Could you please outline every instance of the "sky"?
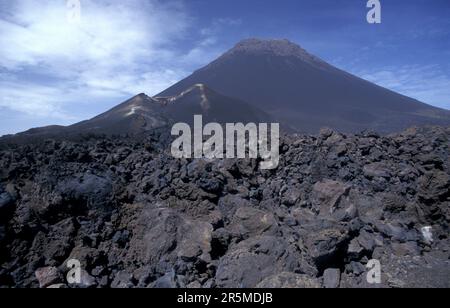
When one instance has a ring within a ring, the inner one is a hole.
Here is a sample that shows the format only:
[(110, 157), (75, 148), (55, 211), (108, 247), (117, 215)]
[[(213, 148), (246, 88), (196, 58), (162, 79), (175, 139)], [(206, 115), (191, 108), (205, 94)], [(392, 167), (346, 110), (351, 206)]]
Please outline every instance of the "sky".
[(450, 0), (381, 0), (381, 24), (369, 24), (366, 19), (367, 11), (367, 0), (154, 0), (0, 0), (0, 135), (16, 133), (30, 128), (56, 124), (66, 125), (90, 118), (139, 93), (155, 95), (213, 60), (244, 38), (286, 38), (298, 44), (313, 54), (342, 69), (385, 87), (435, 106), (450, 110)]

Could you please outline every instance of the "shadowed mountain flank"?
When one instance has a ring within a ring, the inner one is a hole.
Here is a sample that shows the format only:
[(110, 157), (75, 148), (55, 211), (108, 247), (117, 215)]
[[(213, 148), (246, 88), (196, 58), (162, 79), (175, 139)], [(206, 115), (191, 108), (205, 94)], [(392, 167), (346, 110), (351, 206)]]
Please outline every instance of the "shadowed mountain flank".
[(300, 131), (316, 133), (321, 127), (330, 127), (341, 131), (354, 132), (369, 129), (385, 133), (398, 131), (411, 126), (430, 125), (450, 125), (450, 112), (433, 107), (376, 85), (336, 68), (287, 40), (267, 40), (249, 39), (241, 42), (216, 60), (195, 72), (190, 76), (162, 92), (162, 96), (173, 95), (194, 84), (203, 83), (224, 95), (237, 98), (250, 103), (275, 117), (282, 123), (293, 127)]

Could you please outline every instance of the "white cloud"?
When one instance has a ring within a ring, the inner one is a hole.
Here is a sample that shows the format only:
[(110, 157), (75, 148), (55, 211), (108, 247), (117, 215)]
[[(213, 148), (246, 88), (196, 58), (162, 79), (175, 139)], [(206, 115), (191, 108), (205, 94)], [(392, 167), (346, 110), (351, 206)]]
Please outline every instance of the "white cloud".
[[(0, 85), (1, 92), (0, 107), (7, 107), (15, 111), (31, 114), (37, 117), (43, 117), (63, 119), (70, 119), (70, 117), (62, 112), (61, 107), (62, 103), (64, 103), (65, 99), (57, 89), (49, 87), (15, 83), (1, 82)], [(16, 100), (20, 97), (20, 101)]]
[(182, 63), (189, 63), (196, 68), (212, 61), (221, 55), (229, 46), (220, 46), (223, 41), (223, 32), (231, 27), (235, 30), (243, 23), (241, 19), (223, 18), (217, 18), (212, 21), (210, 25), (199, 30), (200, 38), (196, 45), (180, 58)]
[(19, 0), (11, 8), (12, 17), (0, 21), (1, 66), (11, 69), (15, 69), (28, 65), (44, 64), (52, 68), (60, 66), (76, 69), (80, 61), (84, 64), (82, 68), (94, 64), (98, 67), (122, 66), (133, 65), (136, 59), (142, 57), (157, 57), (159, 48), (175, 37), (181, 35), (187, 24), (187, 17), (179, 7), (165, 6), (154, 1), (140, 1), (134, 0), (123, 2), (114, 1), (114, 5), (109, 1), (81, 0), (81, 18), (79, 23), (70, 22), (67, 18), (67, 9), (63, 1), (35, 1)]
[[(190, 25), (190, 19), (182, 3), (177, 1), (165, 2), (154, 0), (129, 0), (120, 2), (108, 0), (81, 0), (81, 18), (79, 23), (68, 22), (66, 1), (49, 0), (41, 1), (19, 0), (1, 4), (0, 19), (0, 107), (44, 118), (70, 119), (65, 107), (85, 99), (92, 101), (98, 98), (109, 98), (114, 99), (143, 92), (154, 95), (187, 74), (181, 69), (177, 69), (171, 60), (177, 55), (171, 51), (176, 40), (183, 37)], [(43, 82), (44, 78), (53, 82)], [(37, 78), (35, 72), (40, 72)]]
[(235, 27), (239, 26), (243, 23), (241, 19), (223, 18), (219, 18), (212, 21), (211, 25), (200, 30), (200, 33), (204, 36), (208, 37), (209, 36), (214, 36), (218, 34), (224, 27)]

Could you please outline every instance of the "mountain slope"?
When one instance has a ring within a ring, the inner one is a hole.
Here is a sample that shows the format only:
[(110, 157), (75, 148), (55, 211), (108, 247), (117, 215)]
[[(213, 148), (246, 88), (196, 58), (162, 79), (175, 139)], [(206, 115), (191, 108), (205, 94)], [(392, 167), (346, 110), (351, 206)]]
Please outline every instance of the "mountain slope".
[(124, 133), (135, 134), (168, 126), (176, 122), (192, 123), (195, 115), (203, 115), (204, 122), (232, 123), (237, 122), (269, 122), (271, 119), (267, 114), (252, 106), (242, 101), (224, 96), (210, 89), (202, 84), (196, 84), (172, 96), (166, 96), (150, 97), (144, 94), (140, 94), (104, 113), (90, 120), (73, 125), (67, 128), (69, 130), (73, 132), (100, 132), (110, 134), (119, 134)]
[(168, 120), (163, 115), (162, 111), (163, 107), (160, 102), (144, 94), (139, 94), (104, 113), (89, 120), (78, 123), (68, 127), (67, 130), (74, 133), (88, 133), (90, 132), (111, 134), (138, 133), (162, 127), (168, 124)]
[(249, 104), (243, 101), (222, 95), (212, 90), (203, 84), (196, 84), (174, 96), (165, 97), (159, 96), (153, 98), (164, 105), (163, 111), (167, 117), (179, 122), (192, 123), (194, 115), (203, 115), (203, 122), (230, 123), (238, 123), (236, 122), (246, 123), (255, 122), (253, 123), (268, 122), (273, 120), (268, 114)]
[(177, 122), (192, 124), (195, 115), (203, 115), (203, 122), (232, 123), (240, 122), (245, 123), (258, 123), (275, 121), (268, 114), (251, 105), (240, 100), (224, 96), (210, 89), (202, 84), (196, 84), (172, 96), (161, 96), (152, 98), (144, 94), (140, 94), (93, 118), (70, 126), (52, 126), (31, 129), (25, 132), (0, 138), (1, 143), (17, 142), (22, 143), (37, 141), (47, 138), (69, 138), (92, 134), (119, 135), (136, 135), (157, 130), (163, 129), (166, 134), (170, 132), (170, 125)]
[(173, 95), (194, 84), (202, 83), (225, 95), (238, 98), (253, 104), (279, 119), (282, 123), (290, 125), (301, 131), (314, 132), (324, 126), (344, 131), (357, 131), (367, 129), (374, 129), (381, 132), (389, 132), (401, 130), (410, 126), (427, 124), (450, 125), (450, 112), (428, 105), (373, 84), (336, 68), (308, 53), (300, 47), (286, 40), (263, 40), (252, 39), (242, 41), (215, 61), (164, 91), (161, 95)]

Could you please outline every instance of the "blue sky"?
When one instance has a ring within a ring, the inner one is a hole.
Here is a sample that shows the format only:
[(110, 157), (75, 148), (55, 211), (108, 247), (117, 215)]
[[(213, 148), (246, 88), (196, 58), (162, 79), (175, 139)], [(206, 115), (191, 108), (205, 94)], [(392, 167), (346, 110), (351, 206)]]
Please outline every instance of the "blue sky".
[(168, 0), (164, 1), (150, 0), (81, 0), (81, 14), (78, 22), (67, 18), (66, 0), (0, 0), (0, 135), (22, 131), (34, 127), (53, 124), (67, 125), (93, 116), (138, 93), (156, 94), (212, 60), (241, 40), (248, 37), (269, 38), (287, 38), (335, 66), (391, 89), (433, 105), (450, 110), (450, 0), (382, 0), (382, 23), (378, 25), (367, 24), (366, 0)]

